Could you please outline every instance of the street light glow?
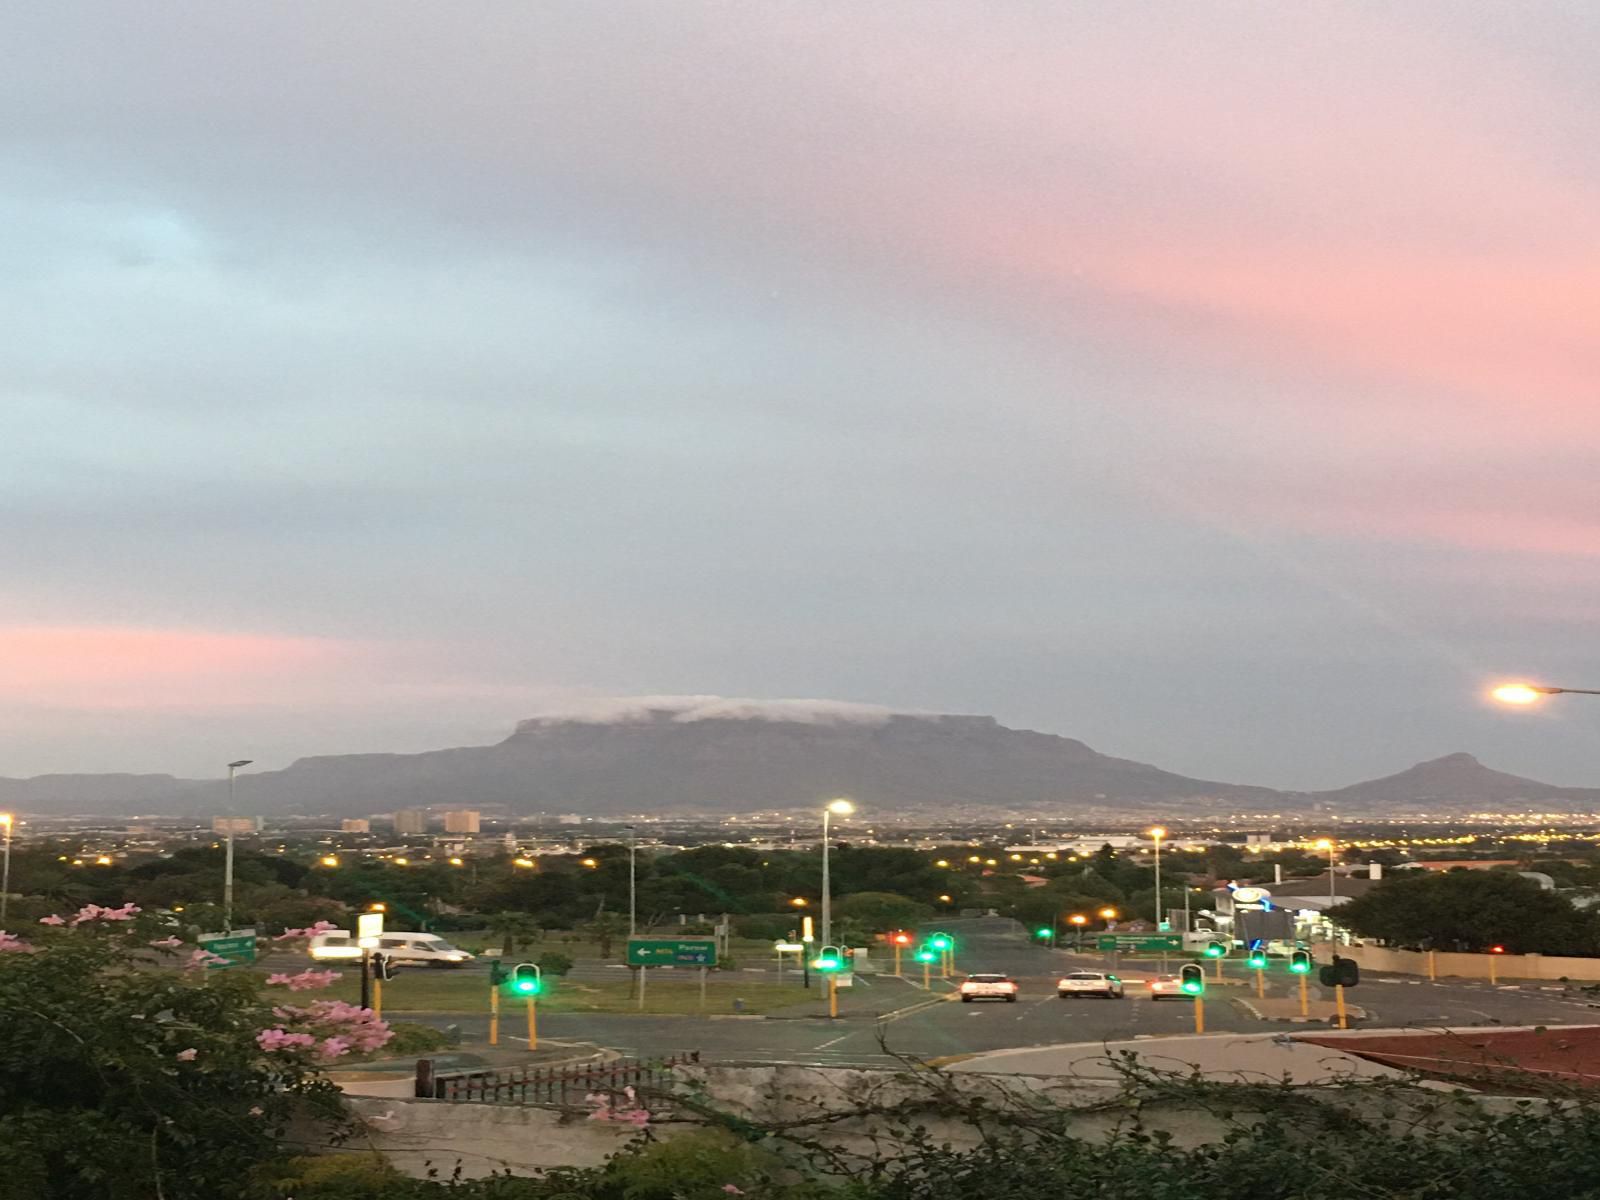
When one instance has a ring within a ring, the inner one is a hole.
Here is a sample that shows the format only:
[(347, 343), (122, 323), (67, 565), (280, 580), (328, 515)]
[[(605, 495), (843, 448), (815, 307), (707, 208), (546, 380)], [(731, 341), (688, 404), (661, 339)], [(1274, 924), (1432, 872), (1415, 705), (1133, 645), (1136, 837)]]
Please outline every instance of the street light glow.
[(1117, 916), (1117, 910), (1113, 907), (1106, 907), (1099, 910), (1099, 916), (1105, 920), (1114, 920)]
[(339, 866), (339, 859), (334, 855), (324, 855), (320, 860), (322, 866), (330, 868), (334, 868)]
[(1166, 836), (1168, 831), (1163, 827), (1157, 826), (1149, 829), (1149, 836), (1154, 840), (1158, 841)]
[(850, 800), (843, 798), (832, 800), (827, 806), (828, 811), (836, 815), (849, 815), (855, 811), (855, 807)]
[(1492, 697), (1502, 703), (1518, 706), (1526, 706), (1536, 703), (1546, 694), (1542, 689), (1523, 683), (1513, 683), (1495, 687), (1491, 693)]
[(1315, 849), (1324, 851), (1331, 850), (1334, 846), (1334, 842), (1330, 839), (1326, 838), (1322, 838), (1315, 841), (1313, 845)]

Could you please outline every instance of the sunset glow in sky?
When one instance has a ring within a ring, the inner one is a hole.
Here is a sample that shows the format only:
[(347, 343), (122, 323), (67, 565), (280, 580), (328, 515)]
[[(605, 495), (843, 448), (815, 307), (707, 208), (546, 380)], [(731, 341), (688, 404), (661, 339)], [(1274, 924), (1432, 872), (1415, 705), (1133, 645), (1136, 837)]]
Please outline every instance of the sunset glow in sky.
[(1582, 687), (1600, 679), (1600, 8), (1590, 5), (1134, 5), (875, 3), (418, 5), (207, 0), (147, 6), (63, 0), (10, 13), (0, 92), (0, 429), (0, 776), (95, 769), (217, 774), (227, 761), (496, 741), (530, 713), (642, 694), (817, 698), (993, 716), (1189, 774), (1292, 788), (1336, 786), (1456, 750), (1551, 782), (1600, 785), (1600, 703), (1573, 696), (1511, 712), (1484, 700), (1506, 678)]

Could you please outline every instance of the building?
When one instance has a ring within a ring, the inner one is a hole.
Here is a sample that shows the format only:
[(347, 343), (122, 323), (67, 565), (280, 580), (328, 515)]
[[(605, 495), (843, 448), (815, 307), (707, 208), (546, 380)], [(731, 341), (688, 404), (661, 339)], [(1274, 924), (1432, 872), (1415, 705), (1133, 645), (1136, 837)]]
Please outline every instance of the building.
[(371, 832), (371, 823), (369, 819), (359, 818), (350, 818), (341, 820), (341, 832), (363, 834)]
[(472, 810), (447, 811), (443, 816), (444, 824), (444, 832), (452, 834), (478, 834), (480, 830), (480, 812)]
[(252, 835), (260, 831), (262, 824), (261, 817), (214, 817), (212, 823), (213, 833), (224, 835), (231, 834), (235, 836)]
[(406, 809), (396, 811), (393, 815), (394, 831), (398, 834), (416, 835), (425, 833), (428, 825), (428, 815), (424, 809)]

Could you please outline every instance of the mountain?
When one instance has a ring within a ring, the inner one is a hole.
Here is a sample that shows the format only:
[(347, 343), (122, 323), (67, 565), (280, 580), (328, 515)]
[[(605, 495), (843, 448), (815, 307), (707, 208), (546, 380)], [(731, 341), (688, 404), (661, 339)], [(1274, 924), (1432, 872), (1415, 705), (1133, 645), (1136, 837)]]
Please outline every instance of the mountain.
[[(1107, 756), (1074, 739), (1001, 726), (993, 717), (895, 712), (870, 706), (808, 701), (775, 702), (727, 701), (712, 697), (663, 697), (613, 704), (586, 712), (550, 714), (524, 721), (500, 744), (408, 754), (355, 754), (302, 758), (283, 770), (239, 776), (239, 812), (356, 815), (429, 805), (548, 813), (741, 812), (812, 808), (823, 798), (847, 794), (874, 811), (972, 807), (1021, 809), (1107, 807), (1157, 801), (1263, 805), (1281, 798), (1270, 789), (1187, 778), (1143, 763)], [(222, 783), (162, 777), (88, 776), (0, 782), (0, 800), (33, 812), (221, 812)]]
[[(1383, 779), (1312, 795), (1185, 777), (1148, 764), (1105, 755), (1072, 738), (1005, 727), (989, 716), (913, 713), (826, 701), (742, 701), (696, 696), (612, 701), (586, 711), (551, 713), (523, 721), (499, 744), (407, 754), (353, 754), (304, 758), (281, 770), (239, 776), (238, 809), (242, 813), (357, 815), (428, 806), (501, 809), (520, 814), (741, 813), (814, 809), (822, 798), (847, 794), (874, 812), (949, 810), (1054, 812), (1064, 817), (1085, 811), (1147, 813), (1159, 806), (1173, 817), (1235, 811), (1294, 812), (1314, 801), (1335, 805), (1345, 814), (1382, 813), (1397, 805), (1451, 811), (1511, 800), (1600, 808), (1600, 790), (1559, 788), (1492, 771), (1465, 754), (1448, 756)], [(224, 811), (225, 783), (163, 776), (64, 775), (0, 781), (0, 806), (36, 813), (211, 813)]]
[(1493, 770), (1469, 754), (1459, 752), (1418, 764), (1397, 774), (1317, 794), (1318, 799), (1344, 807), (1367, 809), (1395, 803), (1426, 807), (1437, 803), (1453, 806), (1551, 801), (1600, 807), (1600, 789), (1560, 787)]

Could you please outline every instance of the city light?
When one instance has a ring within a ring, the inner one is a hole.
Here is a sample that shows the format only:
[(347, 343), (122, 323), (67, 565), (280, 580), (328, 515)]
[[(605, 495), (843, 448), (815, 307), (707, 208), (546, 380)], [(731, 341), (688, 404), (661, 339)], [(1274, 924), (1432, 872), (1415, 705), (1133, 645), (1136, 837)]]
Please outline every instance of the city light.
[(948, 904), (953, 902), (951, 894), (940, 894), (938, 898), (940, 902)]
[(113, 860), (110, 856), (104, 855), (100, 855), (95, 859), (96, 865), (107, 866), (112, 865)]
[(407, 866), (410, 862), (409, 858), (405, 857), (397, 857), (392, 861), (399, 866)]
[(331, 868), (335, 868), (339, 866), (339, 859), (334, 855), (325, 855), (320, 860), (320, 864), (325, 867)]
[(1114, 907), (1106, 907), (1099, 910), (1098, 916), (1102, 919), (1108, 921), (1116, 919), (1118, 912)]
[(855, 807), (851, 801), (843, 798), (832, 800), (827, 806), (828, 811), (836, 815), (849, 815), (855, 811)]
[(453, 856), (448, 860), (451, 866), (460, 866), (464, 865), (464, 860), (458, 856)]
[(580, 860), (581, 865), (590, 869), (596, 869), (600, 864), (595, 858), (587, 857)]
[(809, 902), (805, 897), (795, 897), (790, 900), (790, 904), (794, 907), (799, 908), (807, 907)]
[(935, 866), (941, 868), (947, 868), (951, 865), (947, 860), (942, 859), (935, 861)]
[(534, 868), (537, 864), (532, 860), (525, 857), (518, 857), (513, 860), (513, 865), (520, 868)]

